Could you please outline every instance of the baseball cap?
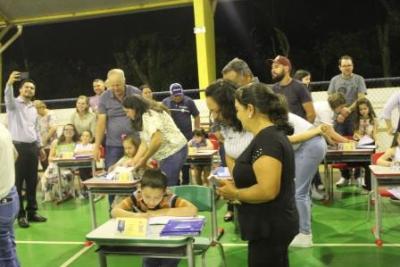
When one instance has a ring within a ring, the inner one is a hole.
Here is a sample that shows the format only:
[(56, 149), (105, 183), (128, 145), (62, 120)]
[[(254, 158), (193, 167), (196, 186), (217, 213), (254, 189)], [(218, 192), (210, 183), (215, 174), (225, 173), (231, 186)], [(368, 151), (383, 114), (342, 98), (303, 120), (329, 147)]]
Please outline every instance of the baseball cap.
[(284, 66), (288, 66), (291, 71), (291, 67), (292, 68), (290, 60), (286, 57), (279, 55), (277, 56), (273, 59), (268, 59), (268, 62), (273, 63), (275, 63), (280, 64)]
[(171, 84), (169, 88), (171, 95), (176, 96), (185, 94), (183, 92), (183, 88), (181, 84), (177, 83), (172, 83), (174, 84)]

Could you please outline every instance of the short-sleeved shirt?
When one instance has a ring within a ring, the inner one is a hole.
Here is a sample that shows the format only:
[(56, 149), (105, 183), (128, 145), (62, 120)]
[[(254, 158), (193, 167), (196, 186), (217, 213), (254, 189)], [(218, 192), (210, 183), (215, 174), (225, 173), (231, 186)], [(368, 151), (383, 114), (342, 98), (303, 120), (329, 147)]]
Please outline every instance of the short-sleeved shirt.
[(70, 118), (70, 123), (74, 125), (76, 129), (78, 135), (81, 135), (83, 131), (88, 130), (91, 132), (92, 136), (95, 134), (96, 120), (96, 116), (93, 112), (88, 112), (81, 117), (78, 113), (79, 112), (73, 112)]
[(318, 102), (313, 102), (314, 108), (316, 112), (316, 117), (314, 123), (315, 126), (318, 126), (324, 123), (325, 124), (333, 125), (334, 123), (334, 117), (335, 115), (328, 102), (326, 101), (316, 101)]
[[(127, 135), (134, 135), (135, 131), (133, 130), (132, 125), (130, 119), (126, 115), (123, 109), (122, 103), (113, 95), (112, 90), (106, 90), (100, 97), (98, 109), (98, 114), (105, 114), (107, 118), (106, 127), (107, 134), (106, 139), (106, 146), (115, 146), (122, 147), (122, 136)], [(135, 94), (141, 95), (140, 89), (130, 85), (126, 85), (125, 90), (125, 97)]]
[(358, 98), (358, 93), (366, 93), (367, 89), (366, 90), (366, 85), (363, 77), (354, 73), (350, 78), (345, 78), (340, 74), (333, 77), (330, 82), (328, 89), (328, 94), (339, 93), (337, 92), (344, 94), (346, 100), (346, 104), (352, 105)]
[[(298, 222), (298, 215), (295, 203), (295, 187), (294, 183), (295, 169), (294, 153), (291, 145), (288, 139), (284, 133), (278, 130), (276, 126), (270, 126), (260, 131), (241, 155), (236, 159), (233, 171), (233, 176), (235, 183), (238, 188), (247, 188), (257, 184), (257, 179), (253, 168), (253, 164), (260, 156), (269, 156), (281, 162), (282, 166), (282, 170), (280, 180), (280, 190), (276, 198), (268, 202), (254, 204), (243, 202), (238, 206), (238, 214), (242, 239), (247, 240), (252, 240), (268, 238), (273, 242), (287, 242), (293, 238), (298, 232), (299, 227)], [(262, 179), (269, 179), (268, 171)]]
[(140, 133), (141, 140), (149, 144), (153, 135), (156, 131), (160, 131), (162, 138), (162, 142), (160, 147), (152, 157), (154, 159), (160, 161), (174, 154), (180, 150), (188, 144), (185, 137), (177, 127), (169, 114), (164, 111), (160, 112), (151, 109), (142, 115), (142, 130)]
[(96, 113), (97, 111), (100, 99), (100, 95), (94, 95), (89, 98), (89, 104), (92, 110), (92, 111)]
[(171, 116), (177, 126), (184, 135), (188, 141), (193, 137), (191, 116), (195, 117), (199, 115), (199, 112), (194, 102), (191, 98), (187, 96), (183, 96), (182, 101), (178, 103), (174, 102), (170, 97), (165, 98), (162, 102), (164, 105), (168, 107), (171, 113)]
[[(381, 115), (381, 118), (387, 120), (391, 120), (392, 111), (396, 108), (397, 108), (399, 113), (400, 113), (400, 92), (392, 94), (385, 104), (384, 108)], [(396, 132), (399, 132), (400, 130), (400, 119), (399, 119), (397, 124), (397, 128)]]
[(272, 89), (275, 93), (284, 95), (288, 103), (289, 111), (303, 118), (306, 118), (306, 112), (303, 107), (303, 104), (310, 102), (312, 102), (311, 96), (308, 90), (305, 85), (294, 79), (292, 79), (290, 83), (284, 86), (283, 86), (278, 83), (274, 84)]
[(12, 138), (10, 133), (2, 123), (0, 123), (0, 163), (1, 161), (0, 168), (0, 199), (6, 197), (15, 183), (14, 152), (14, 147), (12, 142)]
[(148, 210), (156, 210), (169, 208), (188, 207), (190, 202), (175, 195), (167, 191), (164, 195), (160, 203), (153, 209), (149, 209), (143, 200), (142, 194), (140, 190), (136, 190), (131, 196), (124, 199), (120, 205), (122, 205), (122, 209), (129, 211), (136, 212), (145, 212)]
[(247, 147), (253, 139), (253, 134), (249, 132), (244, 130), (242, 131), (237, 131), (235, 130), (231, 127), (225, 126), (221, 126), (220, 132), (224, 139), (224, 147), (226, 155), (233, 159), (234, 159), (238, 158)]

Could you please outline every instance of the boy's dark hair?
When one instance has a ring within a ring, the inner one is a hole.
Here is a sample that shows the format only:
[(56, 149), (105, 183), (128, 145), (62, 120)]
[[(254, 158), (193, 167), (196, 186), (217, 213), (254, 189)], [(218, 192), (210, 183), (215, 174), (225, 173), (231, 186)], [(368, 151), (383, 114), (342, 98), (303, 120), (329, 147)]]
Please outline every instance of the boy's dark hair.
[(193, 131), (193, 135), (196, 136), (200, 136), (204, 138), (207, 138), (207, 134), (205, 130), (202, 128), (197, 128), (199, 129), (196, 129)]
[(342, 60), (351, 60), (354, 65), (354, 63), (353, 58), (351, 56), (347, 55), (344, 55), (340, 57), (338, 61), (338, 65), (341, 66)]
[(346, 100), (344, 94), (340, 93), (335, 93), (331, 95), (329, 95), (328, 100), (328, 102), (332, 110), (334, 110), (340, 106), (346, 104)]
[(19, 85), (19, 89), (22, 88), (25, 83), (32, 83), (35, 87), (36, 89), (36, 82), (34, 80), (27, 78), (28, 79), (24, 79), (20, 81)]
[(146, 169), (143, 174), (143, 175), (140, 185), (141, 183), (141, 188), (148, 187), (156, 189), (163, 189), (163, 190), (167, 188), (167, 176), (159, 169)]

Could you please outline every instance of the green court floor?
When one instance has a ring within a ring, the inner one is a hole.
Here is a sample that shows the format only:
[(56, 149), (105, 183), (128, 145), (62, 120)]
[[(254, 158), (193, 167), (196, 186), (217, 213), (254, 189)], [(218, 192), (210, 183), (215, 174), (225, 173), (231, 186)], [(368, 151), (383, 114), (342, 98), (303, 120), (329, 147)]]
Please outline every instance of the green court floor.
[[(290, 248), (290, 266), (301, 267), (317, 267), (324, 266), (341, 267), (345, 266), (358, 267), (400, 267), (400, 206), (395, 206), (385, 199), (383, 206), (384, 215), (383, 224), (384, 228), (383, 239), (383, 247), (379, 248), (375, 246), (374, 237), (371, 232), (374, 222), (373, 209), (369, 221), (367, 217), (367, 195), (355, 187), (349, 187), (335, 192), (335, 202), (329, 206), (319, 202), (314, 202), (312, 210), (314, 247), (305, 249), (295, 248)], [(40, 213), (48, 218), (48, 223), (33, 224), (27, 229), (20, 229), (17, 224), (15, 225), (18, 255), (22, 266), (37, 267), (73, 266), (78, 267), (98, 266), (97, 256), (95, 252), (96, 246), (84, 247), (85, 236), (90, 230), (90, 217), (88, 201), (83, 200), (71, 200), (60, 205), (52, 203), (40, 204)], [(247, 265), (247, 245), (234, 232), (233, 224), (223, 222), (222, 218), (225, 211), (225, 206), (222, 201), (218, 203), (219, 226), (224, 228), (225, 233), (221, 240), (224, 245), (228, 267), (242, 267)], [(141, 266), (139, 258), (127, 256), (109, 256), (108, 261), (109, 266)], [(107, 220), (108, 203), (105, 198), (97, 203), (98, 220), (101, 224)], [(220, 259), (217, 250), (213, 248), (207, 254), (207, 266), (215, 267), (219, 265)], [(200, 259), (197, 259), (196, 265), (201, 266)], [(180, 266), (187, 266), (186, 262), (182, 261)]]

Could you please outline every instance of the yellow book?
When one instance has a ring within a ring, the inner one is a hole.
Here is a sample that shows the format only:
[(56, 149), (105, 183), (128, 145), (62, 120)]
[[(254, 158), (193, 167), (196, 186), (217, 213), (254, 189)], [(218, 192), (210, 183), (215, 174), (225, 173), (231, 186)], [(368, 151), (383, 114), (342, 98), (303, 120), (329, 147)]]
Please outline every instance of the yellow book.
[(148, 222), (148, 218), (117, 218), (117, 230), (121, 233), (128, 236), (137, 237), (145, 237), (147, 233)]

